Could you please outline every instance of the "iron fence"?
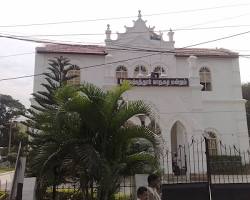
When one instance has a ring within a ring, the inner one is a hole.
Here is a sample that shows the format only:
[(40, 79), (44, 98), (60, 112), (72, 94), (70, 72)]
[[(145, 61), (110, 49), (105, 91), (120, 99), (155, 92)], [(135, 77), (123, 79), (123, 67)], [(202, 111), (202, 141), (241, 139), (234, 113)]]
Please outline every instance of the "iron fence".
[[(81, 189), (79, 182), (75, 182), (73, 183), (67, 183), (61, 184), (56, 187), (56, 195), (57, 199), (70, 200), (86, 199), (82, 190)], [(125, 177), (121, 177), (121, 179), (120, 186), (115, 194), (115, 200), (130, 200), (134, 199), (135, 195), (135, 184), (134, 177), (132, 176), (123, 176)], [(90, 199), (95, 199), (97, 192), (97, 187), (99, 187), (95, 184), (91, 185), (93, 186), (90, 186), (89, 190), (91, 190), (92, 198)], [(45, 200), (53, 199), (53, 188), (49, 187), (46, 192)]]
[(185, 183), (206, 182), (210, 181), (210, 182), (219, 184), (222, 183), (249, 183), (250, 179), (250, 152), (247, 150), (241, 150), (234, 145), (225, 145), (220, 141), (210, 141), (203, 138), (193, 139), (192, 138), (191, 142), (186, 144), (177, 146), (173, 151), (166, 151), (162, 156), (161, 161), (163, 168), (163, 175), (162, 179), (163, 183), (170, 184)]

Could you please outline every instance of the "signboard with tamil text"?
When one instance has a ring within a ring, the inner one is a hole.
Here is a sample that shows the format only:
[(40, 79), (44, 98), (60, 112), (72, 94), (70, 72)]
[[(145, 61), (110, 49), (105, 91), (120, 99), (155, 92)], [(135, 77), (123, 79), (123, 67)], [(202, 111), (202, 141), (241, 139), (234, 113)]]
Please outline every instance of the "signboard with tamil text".
[(123, 81), (128, 81), (131, 85), (136, 86), (145, 86), (162, 87), (187, 87), (189, 86), (189, 82), (188, 78), (151, 78), (118, 78), (118, 84), (122, 84)]

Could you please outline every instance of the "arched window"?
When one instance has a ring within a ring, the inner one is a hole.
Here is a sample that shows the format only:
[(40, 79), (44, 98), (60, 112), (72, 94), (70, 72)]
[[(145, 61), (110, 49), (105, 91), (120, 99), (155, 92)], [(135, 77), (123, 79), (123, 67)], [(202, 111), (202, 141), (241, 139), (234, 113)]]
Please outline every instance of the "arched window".
[(145, 66), (141, 65), (137, 65), (135, 68), (134, 73), (134, 77), (139, 77), (137, 78), (144, 77), (147, 75), (147, 70)]
[(217, 138), (215, 133), (211, 132), (207, 132), (208, 136), (209, 136), (208, 141), (208, 147), (209, 155), (217, 155)]
[(202, 86), (202, 91), (210, 91), (212, 90), (211, 79), (211, 74), (210, 70), (206, 67), (202, 67), (199, 72), (200, 78), (200, 83), (203, 87)]
[[(67, 84), (72, 85), (80, 85), (80, 69), (79, 67), (75, 65), (73, 68), (74, 69), (69, 70), (67, 73), (67, 77), (71, 79), (67, 80)], [(70, 77), (74, 77), (75, 78), (70, 78)]]
[(119, 78), (128, 78), (128, 72), (126, 67), (122, 65), (121, 65), (117, 67), (116, 70), (116, 76), (117, 80)]
[(161, 76), (166, 76), (166, 70), (161, 66), (157, 66), (155, 67), (153, 72), (156, 73), (158, 73), (160, 77)]

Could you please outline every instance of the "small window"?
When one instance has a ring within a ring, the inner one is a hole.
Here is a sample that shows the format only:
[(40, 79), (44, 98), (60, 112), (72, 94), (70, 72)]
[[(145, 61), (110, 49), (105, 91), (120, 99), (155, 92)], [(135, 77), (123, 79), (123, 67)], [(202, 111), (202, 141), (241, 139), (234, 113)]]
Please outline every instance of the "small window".
[(145, 77), (147, 74), (147, 70), (145, 66), (141, 65), (137, 65), (135, 68), (134, 73), (134, 77), (139, 77), (137, 78), (141, 77)]
[(210, 132), (206, 133), (209, 135), (208, 143), (208, 147), (209, 155), (217, 155), (217, 138), (215, 134), (216, 133)]
[(156, 66), (153, 72), (156, 73), (160, 74), (158, 75), (161, 76), (166, 76), (166, 70), (161, 66)]
[(210, 70), (206, 67), (202, 67), (199, 72), (200, 78), (200, 83), (203, 87), (202, 86), (202, 91), (210, 91), (212, 90), (211, 79), (211, 74)]
[(128, 75), (127, 68), (124, 66), (121, 65), (117, 67), (116, 70), (116, 76), (117, 80), (119, 78), (128, 78)]
[(71, 79), (67, 80), (67, 84), (72, 85), (80, 85), (80, 68), (77, 66), (73, 66), (75, 67), (67, 72), (67, 77), (75, 77), (73, 78), (69, 78)]

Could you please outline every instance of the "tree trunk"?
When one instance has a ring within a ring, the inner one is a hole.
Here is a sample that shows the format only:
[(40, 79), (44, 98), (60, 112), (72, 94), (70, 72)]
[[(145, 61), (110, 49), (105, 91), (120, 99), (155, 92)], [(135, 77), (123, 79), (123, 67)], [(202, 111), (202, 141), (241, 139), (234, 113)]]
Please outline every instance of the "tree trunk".
[(54, 182), (53, 186), (52, 195), (52, 199), (55, 200), (56, 198), (56, 186)]
[(103, 180), (100, 184), (98, 188), (97, 199), (98, 200), (110, 200), (114, 199), (112, 198), (115, 193), (119, 187), (117, 186), (119, 186), (119, 182), (120, 182), (118, 177), (110, 177), (112, 176), (108, 177), (107, 175), (106, 179), (108, 180)]
[(57, 177), (57, 170), (55, 166), (54, 169), (54, 179), (53, 184), (52, 195), (52, 199), (55, 200), (56, 200), (56, 190), (57, 182), (56, 184), (57, 180), (56, 181)]

